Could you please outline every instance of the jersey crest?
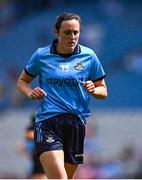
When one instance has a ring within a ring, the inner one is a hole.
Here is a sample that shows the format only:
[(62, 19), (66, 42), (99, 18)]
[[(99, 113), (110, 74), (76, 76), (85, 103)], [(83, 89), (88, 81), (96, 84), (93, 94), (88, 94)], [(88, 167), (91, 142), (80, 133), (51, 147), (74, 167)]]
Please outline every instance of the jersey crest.
[(81, 71), (85, 68), (84, 67), (82, 63), (78, 63), (75, 65), (75, 69), (79, 71)]

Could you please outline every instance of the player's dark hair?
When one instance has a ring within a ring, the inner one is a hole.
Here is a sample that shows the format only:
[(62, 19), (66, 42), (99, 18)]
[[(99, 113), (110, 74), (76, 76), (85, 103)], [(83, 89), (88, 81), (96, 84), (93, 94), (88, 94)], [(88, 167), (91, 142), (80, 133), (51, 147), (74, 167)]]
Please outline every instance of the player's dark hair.
[(75, 19), (79, 22), (79, 23), (81, 27), (81, 19), (79, 15), (72, 13), (70, 13), (66, 12), (62, 14), (58, 16), (57, 16), (54, 27), (58, 32), (60, 30), (61, 24), (63, 21)]

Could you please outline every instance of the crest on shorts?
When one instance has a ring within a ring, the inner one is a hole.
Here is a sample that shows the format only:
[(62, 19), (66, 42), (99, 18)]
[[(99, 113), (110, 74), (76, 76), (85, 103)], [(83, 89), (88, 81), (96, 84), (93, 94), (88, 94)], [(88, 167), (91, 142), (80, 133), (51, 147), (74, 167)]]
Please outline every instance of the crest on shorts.
[(48, 135), (47, 140), (46, 138), (46, 142), (51, 143), (55, 141), (55, 140), (52, 135)]

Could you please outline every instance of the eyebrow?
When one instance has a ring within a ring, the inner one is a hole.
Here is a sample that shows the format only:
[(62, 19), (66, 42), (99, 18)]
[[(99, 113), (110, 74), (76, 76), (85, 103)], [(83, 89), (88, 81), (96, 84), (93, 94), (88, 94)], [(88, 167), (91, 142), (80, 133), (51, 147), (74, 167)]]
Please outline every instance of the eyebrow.
[(69, 34), (73, 32), (75, 34), (81, 31), (79, 30), (70, 30), (66, 29), (62, 31)]

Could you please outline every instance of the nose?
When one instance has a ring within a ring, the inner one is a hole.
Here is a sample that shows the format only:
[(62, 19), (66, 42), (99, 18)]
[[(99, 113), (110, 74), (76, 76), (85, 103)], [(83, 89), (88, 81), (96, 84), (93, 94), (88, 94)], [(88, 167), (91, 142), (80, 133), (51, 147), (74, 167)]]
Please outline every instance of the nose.
[(71, 31), (70, 36), (73, 40), (75, 37), (75, 36), (74, 32), (72, 32)]

